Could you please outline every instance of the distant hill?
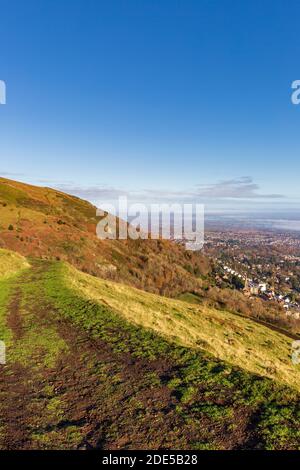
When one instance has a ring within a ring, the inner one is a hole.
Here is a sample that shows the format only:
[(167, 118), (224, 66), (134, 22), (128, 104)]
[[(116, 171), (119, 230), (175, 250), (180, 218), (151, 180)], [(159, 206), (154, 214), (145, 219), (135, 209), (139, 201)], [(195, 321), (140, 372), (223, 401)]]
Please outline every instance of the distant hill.
[(37, 257), (47, 260), (67, 261), (77, 269), (97, 277), (118, 281), (146, 291), (170, 297), (182, 298), (189, 301), (257, 318), (279, 326), (294, 333), (299, 333), (299, 328), (288, 320), (284, 312), (260, 299), (247, 299), (240, 291), (216, 287), (213, 272), (213, 262), (201, 253), (186, 251), (183, 246), (166, 240), (99, 240), (96, 235), (96, 226), (100, 219), (96, 217), (96, 207), (84, 200), (53, 189), (34, 186), (6, 179), (0, 177), (0, 247), (12, 250), (27, 257)]
[(96, 217), (96, 208), (91, 204), (78, 198), (50, 188), (38, 187), (2, 178), (0, 178), (0, 248), (6, 248), (17, 252), (25, 256), (30, 256), (67, 261), (77, 268), (95, 276), (121, 281), (145, 290), (170, 296), (174, 296), (187, 291), (198, 291), (202, 284), (200, 277), (210, 272), (210, 263), (202, 254), (188, 252), (182, 247), (170, 241), (156, 240), (139, 241), (99, 240), (96, 235), (96, 226), (100, 219)]

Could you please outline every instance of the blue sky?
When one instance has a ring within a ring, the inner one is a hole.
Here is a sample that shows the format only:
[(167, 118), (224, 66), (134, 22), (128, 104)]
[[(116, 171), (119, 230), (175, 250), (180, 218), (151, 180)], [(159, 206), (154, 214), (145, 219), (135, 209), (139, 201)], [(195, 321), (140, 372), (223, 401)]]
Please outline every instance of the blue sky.
[(1, 16), (0, 41), (0, 78), (7, 84), (7, 104), (0, 107), (0, 172), (5, 176), (33, 183), (59, 187), (95, 201), (112, 197), (120, 192), (144, 199), (195, 199), (220, 207), (246, 208), (255, 207), (266, 208), (293, 207), (298, 204), (300, 164), (300, 106), (291, 105), (291, 82), (300, 78), (299, 1), (257, 0), (182, 0), (112, 0), (108, 1), (90, 0), (0, 0)]

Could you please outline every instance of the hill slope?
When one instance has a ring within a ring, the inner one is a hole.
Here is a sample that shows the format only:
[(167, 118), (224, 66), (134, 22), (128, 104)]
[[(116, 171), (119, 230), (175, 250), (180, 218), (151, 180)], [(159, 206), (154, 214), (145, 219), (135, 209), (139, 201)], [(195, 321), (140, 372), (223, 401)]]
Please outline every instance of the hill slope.
[(5, 250), (1, 249), (0, 252), (0, 277), (10, 276), (20, 271), (29, 267), (30, 266), (26, 259), (22, 256), (16, 253), (9, 250)]
[(200, 276), (209, 272), (210, 264), (204, 256), (186, 251), (181, 247), (168, 241), (110, 241), (99, 240), (96, 235), (96, 226), (100, 219), (96, 217), (96, 208), (89, 203), (80, 199), (49, 188), (38, 187), (0, 178), (0, 248), (6, 248), (27, 256), (41, 257), (45, 259), (59, 259), (67, 261), (77, 268), (94, 275), (121, 281), (152, 292), (174, 296), (186, 291), (196, 291), (202, 286)]
[[(263, 327), (259, 327), (248, 321), (224, 314), (220, 326), (216, 323), (219, 313), (209, 309), (203, 311), (186, 303), (164, 299), (113, 283), (85, 275), (62, 263), (32, 259), (30, 267), (0, 279), (0, 329), (7, 342), (7, 364), (0, 367), (0, 449), (104, 448), (155, 449), (160, 448), (213, 449), (299, 449), (299, 395), (293, 388), (278, 384), (277, 379), (286, 379), (280, 366), (288, 368), (286, 361), (288, 352), (286, 338)], [(236, 353), (250, 345), (257, 350), (250, 367), (257, 367), (258, 361), (266, 358), (268, 338), (279, 344), (269, 356), (278, 369), (276, 381), (246, 371), (238, 367), (239, 357), (229, 356), (230, 349)], [(215, 331), (214, 337), (217, 343), (227, 337), (235, 340), (224, 345), (226, 360), (214, 357), (211, 352), (219, 356), (223, 354), (209, 339), (212, 324)], [(186, 334), (187, 327), (191, 332), (190, 339)], [(157, 334), (158, 324), (161, 334)]]
[(197, 301), (208, 306), (257, 317), (297, 333), (297, 325), (292, 325), (283, 312), (260, 299), (248, 299), (240, 292), (229, 289), (220, 289), (214, 286), (213, 263), (202, 254), (189, 252), (179, 245), (169, 241), (133, 240), (122, 241), (118, 240), (99, 240), (96, 235), (96, 226), (100, 219), (96, 217), (96, 208), (89, 203), (80, 199), (49, 188), (44, 188), (0, 178), (0, 248), (7, 248), (25, 256), (41, 257), (43, 259), (69, 261), (75, 268), (98, 277), (122, 282), (147, 291), (170, 297), (176, 297), (190, 293), (197, 294)]
[[(51, 271), (55, 284), (51, 292), (54, 298), (58, 300), (58, 305), (63, 306), (68, 296), (65, 291), (64, 300), (59, 292), (59, 282), (64, 286), (68, 287), (74, 295), (79, 295), (89, 302), (94, 302), (101, 306), (109, 308), (130, 323), (149, 329), (181, 346), (204, 350), (223, 360), (247, 370), (266, 376), (300, 390), (300, 380), (299, 369), (292, 364), (291, 357), (291, 339), (279, 333), (245, 318), (240, 317), (226, 311), (220, 311), (208, 307), (192, 305), (181, 301), (170, 299), (112, 282), (94, 278), (63, 264), (56, 264), (52, 266)], [(76, 314), (75, 321), (85, 321)], [(68, 307), (70, 313), (72, 309)]]

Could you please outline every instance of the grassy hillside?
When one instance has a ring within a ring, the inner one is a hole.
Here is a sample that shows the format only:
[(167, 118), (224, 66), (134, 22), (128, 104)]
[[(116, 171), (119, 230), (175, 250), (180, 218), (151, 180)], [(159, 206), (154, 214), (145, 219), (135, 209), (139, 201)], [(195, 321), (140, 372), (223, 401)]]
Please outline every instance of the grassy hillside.
[[(99, 241), (96, 236), (96, 209), (87, 202), (51, 189), (34, 187), (0, 178), (0, 249), (0, 287), (0, 339), (6, 342), (8, 364), (0, 366), (0, 449), (75, 449), (102, 448), (111, 449), (160, 448), (181, 449), (299, 449), (300, 390), (299, 367), (291, 363), (291, 338), (233, 312), (244, 313), (236, 294), (226, 290), (232, 302), (211, 294), (210, 263), (200, 254), (187, 252), (176, 244), (166, 241)], [(246, 306), (260, 317), (257, 303)], [(171, 299), (156, 294), (178, 297)]]
[(12, 338), (11, 330), (7, 328), (6, 321), (6, 306), (8, 305), (11, 294), (11, 286), (15, 279), (22, 275), (23, 272), (30, 267), (29, 262), (25, 258), (18, 254), (10, 251), (1, 249), (0, 252), (0, 340), (5, 341), (7, 347), (11, 344)]
[[(250, 365), (257, 369), (259, 360), (264, 360), (267, 350), (261, 342), (269, 338), (280, 343), (279, 349), (269, 354), (275, 365), (281, 361), (278, 355), (282, 353), (285, 366), (286, 338), (264, 329), (257, 331), (258, 339), (248, 337), (251, 328), (257, 328), (249, 321), (243, 322), (244, 335), (240, 328), (240, 319), (222, 317), (222, 325), (217, 325), (215, 311), (202, 311), (186, 303), (164, 299), (113, 283), (95, 279), (59, 262), (31, 260), (31, 266), (17, 274), (0, 280), (0, 294), (1, 336), (7, 338), (7, 365), (0, 367), (0, 449), (83, 449), (94, 448), (117, 449), (264, 449), (299, 449), (300, 396), (296, 389), (238, 367), (239, 358), (230, 357), (229, 348), (236, 353), (250, 345), (259, 351)], [(216, 330), (212, 335), (217, 343), (224, 340), (224, 358), (232, 360), (220, 360), (222, 353), (209, 339), (210, 327)], [(162, 327), (159, 335), (156, 330), (158, 323)], [(191, 339), (186, 333), (187, 326), (191, 331)], [(235, 342), (226, 343), (226, 335)]]
[(22, 256), (9, 250), (0, 250), (0, 278), (10, 276), (16, 273), (21, 270), (29, 267), (28, 261)]
[(162, 240), (155, 241), (147, 240), (128, 241), (113, 240), (101, 241), (96, 236), (96, 225), (99, 220), (96, 216), (96, 208), (89, 203), (80, 199), (49, 188), (38, 187), (0, 178), (0, 248), (6, 248), (26, 256), (39, 257), (43, 259), (67, 261), (80, 270), (98, 277), (118, 281), (151, 292), (170, 297), (184, 296), (190, 300), (212, 307), (228, 310), (264, 320), (281, 326), (286, 329), (298, 332), (297, 325), (293, 325), (279, 309), (259, 299), (248, 299), (240, 292), (214, 287), (214, 277), (211, 271), (213, 263), (200, 253), (190, 253), (177, 244)]
[(95, 278), (82, 273), (69, 266), (58, 264), (53, 267), (56, 278), (85, 299), (110, 308), (127, 321), (151, 330), (171, 341), (182, 346), (204, 350), (223, 360), (249, 371), (271, 378), (300, 390), (300, 368), (293, 365), (291, 361), (291, 339), (264, 326), (255, 323), (248, 319), (239, 317), (229, 312), (216, 310), (212, 308), (194, 305), (144, 292), (124, 285)]
[(0, 248), (6, 248), (27, 256), (33, 256), (45, 259), (58, 259), (67, 261), (77, 268), (94, 275), (121, 281), (152, 292), (174, 296), (182, 292), (199, 289), (202, 285), (201, 276), (209, 272), (210, 264), (201, 254), (187, 252), (181, 247), (168, 241), (117, 241), (102, 241), (96, 237), (96, 226), (100, 219), (96, 217), (96, 208), (89, 203), (80, 199), (49, 188), (38, 187), (0, 178)]

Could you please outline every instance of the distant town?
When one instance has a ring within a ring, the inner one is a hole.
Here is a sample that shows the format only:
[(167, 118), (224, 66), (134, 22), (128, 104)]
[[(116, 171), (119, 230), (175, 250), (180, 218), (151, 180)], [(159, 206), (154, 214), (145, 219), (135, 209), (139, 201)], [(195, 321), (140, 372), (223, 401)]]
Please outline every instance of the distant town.
[(248, 297), (258, 297), (267, 302), (277, 302), (284, 311), (287, 317), (300, 318), (300, 236), (296, 233), (284, 233), (273, 231), (239, 230), (229, 230), (223, 229), (206, 232), (204, 250), (205, 254), (214, 260), (214, 272), (216, 284), (222, 287), (230, 286), (241, 291)]

